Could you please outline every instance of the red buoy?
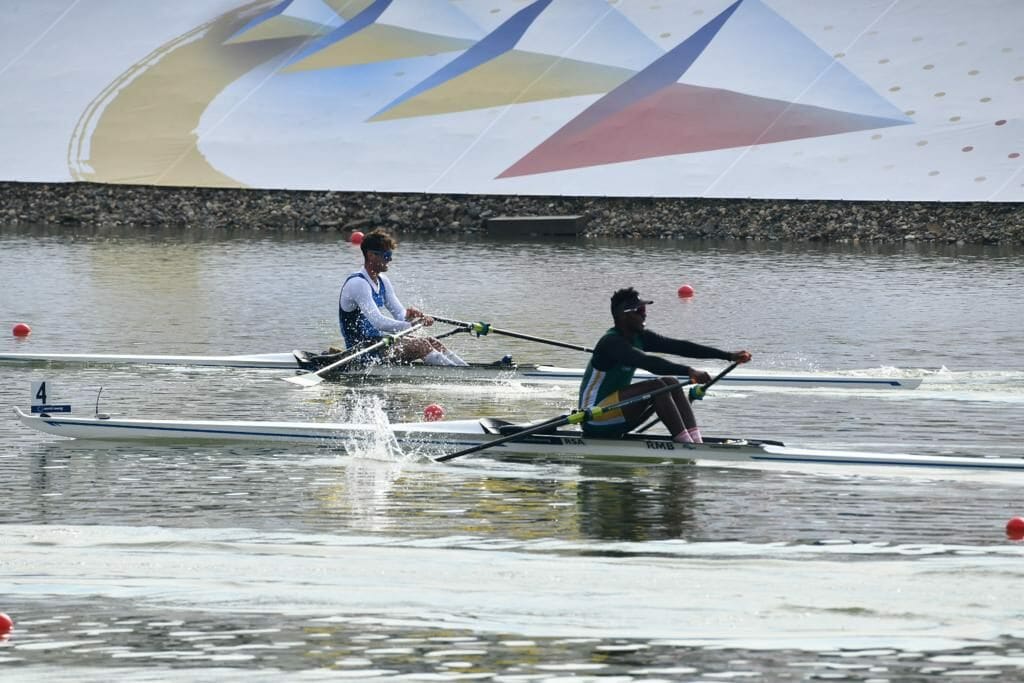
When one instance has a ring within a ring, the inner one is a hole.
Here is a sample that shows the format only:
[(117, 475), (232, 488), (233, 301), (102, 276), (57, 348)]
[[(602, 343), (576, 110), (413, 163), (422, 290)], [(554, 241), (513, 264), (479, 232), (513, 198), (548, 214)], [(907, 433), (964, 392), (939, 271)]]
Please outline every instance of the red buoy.
[(353, 231), (350, 236), (349, 240), (352, 244), (357, 246), (361, 244), (364, 238), (364, 233), (360, 231)]
[(30, 326), (24, 323), (18, 323), (14, 325), (12, 332), (14, 336), (19, 337), (26, 337), (31, 334), (31, 330)]
[(14, 622), (7, 614), (0, 612), (0, 638), (4, 637), (12, 631), (14, 627)]
[(677, 293), (680, 298), (690, 298), (694, 296), (695, 292), (694, 288), (690, 284), (685, 284), (680, 286)]
[(1006, 525), (1006, 534), (1009, 539), (1014, 540), (1020, 540), (1024, 539), (1024, 518), (1018, 517), (1014, 517), (1009, 520)]
[(427, 421), (438, 421), (443, 419), (445, 414), (442, 406), (435, 404), (430, 404), (424, 408), (424, 419)]

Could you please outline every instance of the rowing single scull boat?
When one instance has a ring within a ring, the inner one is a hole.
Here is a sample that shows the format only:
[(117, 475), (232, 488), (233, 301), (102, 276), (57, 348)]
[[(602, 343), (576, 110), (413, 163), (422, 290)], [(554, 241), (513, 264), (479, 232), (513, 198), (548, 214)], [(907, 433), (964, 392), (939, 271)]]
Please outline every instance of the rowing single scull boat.
[[(604, 461), (635, 463), (689, 463), (693, 461), (913, 467), (1024, 472), (1024, 459), (918, 455), (797, 448), (790, 448), (777, 441), (734, 439), (709, 439), (699, 446), (679, 444), (662, 435), (630, 434), (621, 439), (590, 438), (573, 429), (553, 429), (499, 444), (479, 453), (490, 457), (582, 463)], [(77, 439), (158, 442), (205, 441), (276, 442), (326, 444), (355, 443), (381, 432), (380, 426), (345, 423), (272, 422), (223, 420), (160, 420), (117, 418), (104, 416), (78, 417), (67, 415), (30, 415), (15, 407), (18, 418), (28, 427), (42, 432)], [(431, 457), (455, 449), (463, 449), (498, 440), (529, 427), (490, 418), (481, 419), (391, 424), (390, 429), (401, 449)]]
[[(313, 370), (320, 366), (314, 359), (317, 355), (295, 351), (290, 353), (275, 353), (217, 356), (185, 355), (80, 354), (64, 353), (45, 354), (17, 353), (0, 354), (0, 363), (48, 365), (154, 365), (288, 370)], [(431, 366), (415, 363), (407, 365), (360, 365), (331, 375), (330, 379), (441, 380), (467, 381), (505, 379), (535, 382), (580, 383), (584, 371), (580, 368), (566, 368), (547, 365), (519, 365), (504, 359), (493, 363), (474, 363), (467, 367)], [(723, 387), (762, 386), (861, 389), (915, 389), (922, 383), (920, 378), (804, 373), (782, 374), (753, 374), (737, 371), (722, 379)], [(639, 370), (634, 378), (639, 381), (654, 376)], [(689, 384), (689, 377), (679, 379)]]
[(201, 355), (160, 355), (53, 353), (46, 354), (24, 353), (0, 354), (0, 363), (17, 364), (62, 365), (153, 365), (268, 369), (303, 369), (302, 365), (294, 353), (277, 353), (205, 356)]

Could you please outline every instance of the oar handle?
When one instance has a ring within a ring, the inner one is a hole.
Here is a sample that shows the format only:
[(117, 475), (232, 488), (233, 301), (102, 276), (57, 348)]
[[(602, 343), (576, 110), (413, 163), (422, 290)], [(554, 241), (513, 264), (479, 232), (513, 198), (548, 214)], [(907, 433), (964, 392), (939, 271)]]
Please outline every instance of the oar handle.
[(696, 385), (691, 388), (689, 396), (691, 400), (698, 400), (702, 399), (708, 389), (726, 375), (736, 368), (740, 364), (737, 362), (733, 362), (708, 382), (703, 385)]
[(589, 353), (593, 352), (592, 348), (555, 340), (548, 339), (506, 330), (499, 329), (483, 322), (472, 323), (430, 315), (434, 320), (447, 324), (463, 327), (475, 333), (479, 336), (485, 335), (491, 332), (511, 337)]

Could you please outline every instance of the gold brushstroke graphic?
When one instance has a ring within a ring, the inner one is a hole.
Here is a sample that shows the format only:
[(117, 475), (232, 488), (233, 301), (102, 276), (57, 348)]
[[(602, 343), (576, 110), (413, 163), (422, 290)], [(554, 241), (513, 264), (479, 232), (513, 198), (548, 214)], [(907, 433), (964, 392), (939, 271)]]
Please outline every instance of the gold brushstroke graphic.
[(366, 9), (373, 4), (374, 0), (324, 0), (325, 4), (346, 20), (351, 20)]
[(557, 56), (521, 51), (511, 51), (461, 75), (378, 114), (369, 120), (376, 121), (435, 115), (528, 102), (542, 101), (584, 95), (607, 93), (635, 74), (633, 70), (561, 58)]
[(230, 39), (227, 44), (246, 43), (284, 38), (307, 37), (317, 37), (327, 34), (336, 27), (307, 20), (290, 17), (278, 16), (265, 21), (245, 32)]
[(181, 186), (240, 187), (244, 185), (215, 169), (198, 150), (197, 130), (202, 116), (212, 101), (229, 85), (261, 64), (293, 53), (306, 38), (287, 38), (224, 46), (225, 41), (250, 20), (276, 3), (263, 1), (234, 10), (163, 45), (123, 73), (92, 101), (76, 125), (68, 150), (68, 163), (73, 180), (107, 183)]

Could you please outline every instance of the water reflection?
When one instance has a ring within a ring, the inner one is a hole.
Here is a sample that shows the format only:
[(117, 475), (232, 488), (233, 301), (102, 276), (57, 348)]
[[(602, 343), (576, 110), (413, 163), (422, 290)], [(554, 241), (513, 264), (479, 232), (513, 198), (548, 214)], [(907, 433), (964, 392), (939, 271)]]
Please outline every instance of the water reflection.
[(695, 513), (698, 472), (693, 468), (681, 467), (666, 467), (644, 470), (629, 469), (620, 473), (620, 478), (613, 479), (607, 478), (607, 468), (582, 467), (577, 501), (581, 514), (581, 532), (587, 537), (608, 540), (638, 541), (694, 537), (697, 532), (697, 522)]
[(156, 667), (162, 680), (181, 681), (245, 676), (246, 680), (269, 680), (302, 672), (320, 672), (331, 678), (402, 680), (427, 676), (441, 679), (530, 680), (564, 679), (633, 681), (756, 678), (761, 680), (922, 681), (946, 676), (958, 680), (1018, 680), (1024, 666), (1024, 640), (1010, 636), (938, 649), (871, 648), (736, 650), (713, 642), (555, 637), (527, 638), (514, 634), (478, 633), (458, 628), (428, 628), (390, 624), (386, 616), (329, 615), (295, 618), (275, 614), (153, 610), (117, 601), (63, 602), (20, 600), (10, 603), (9, 612), (21, 616), (10, 639), (0, 642), (0, 658), (10, 675), (57, 681), (151, 680)]

